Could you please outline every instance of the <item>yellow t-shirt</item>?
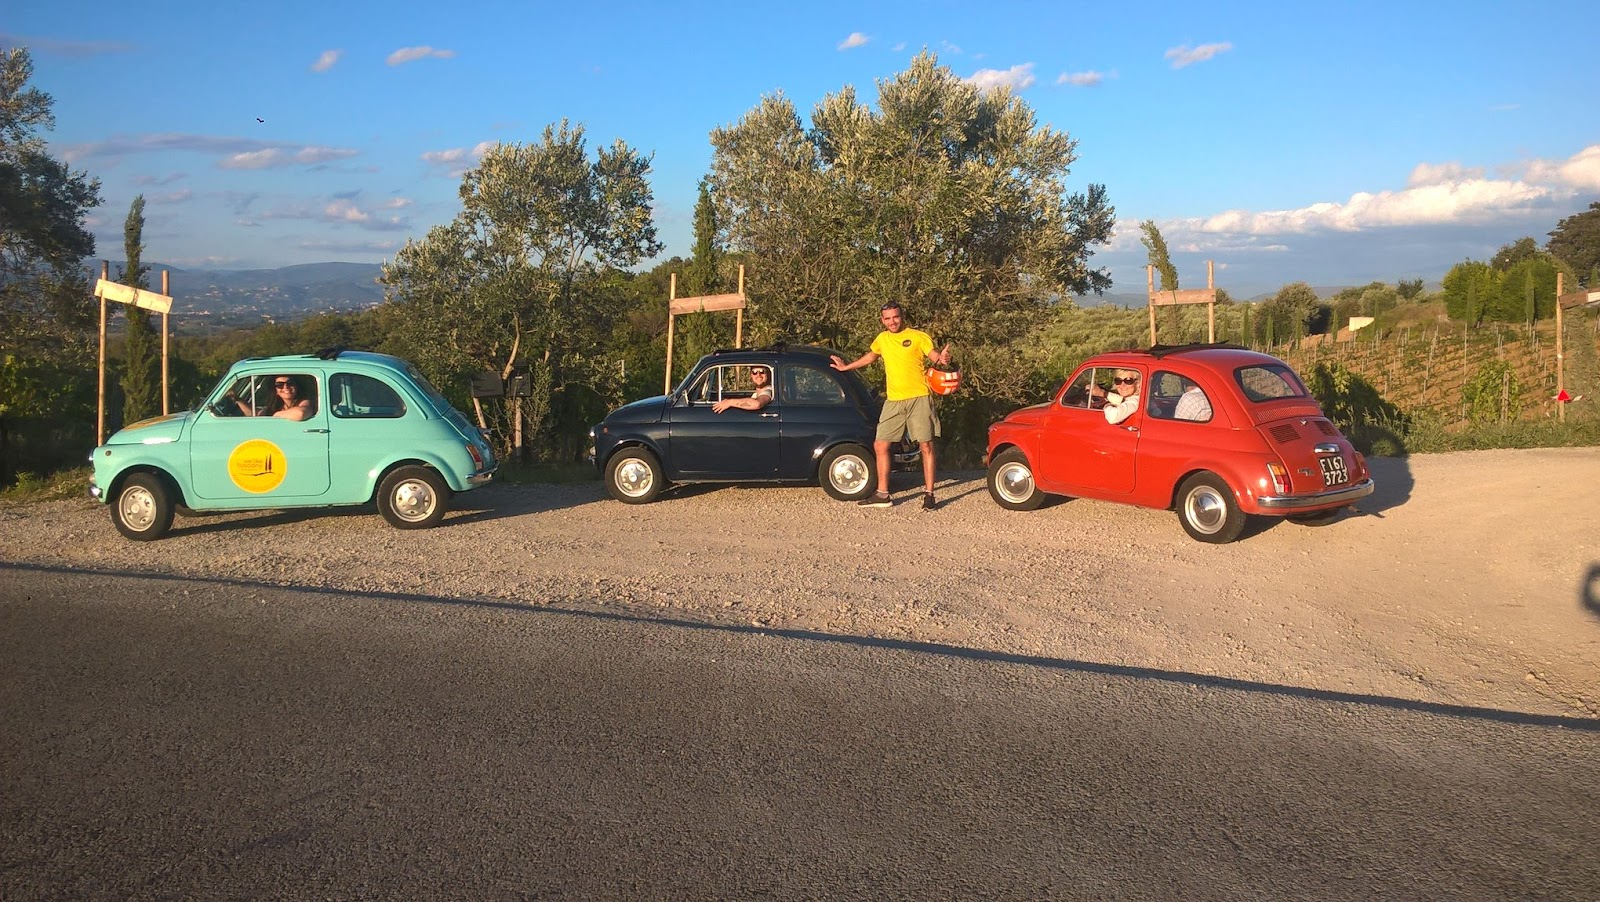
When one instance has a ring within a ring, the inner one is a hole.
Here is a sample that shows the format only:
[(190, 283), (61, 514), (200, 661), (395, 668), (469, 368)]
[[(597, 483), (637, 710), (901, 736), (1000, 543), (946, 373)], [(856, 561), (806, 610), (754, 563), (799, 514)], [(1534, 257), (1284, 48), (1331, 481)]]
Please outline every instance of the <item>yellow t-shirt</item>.
[(924, 379), (927, 358), (934, 346), (930, 336), (916, 329), (904, 328), (898, 333), (880, 332), (869, 349), (879, 355), (885, 366), (887, 399), (891, 401), (905, 400), (930, 394)]

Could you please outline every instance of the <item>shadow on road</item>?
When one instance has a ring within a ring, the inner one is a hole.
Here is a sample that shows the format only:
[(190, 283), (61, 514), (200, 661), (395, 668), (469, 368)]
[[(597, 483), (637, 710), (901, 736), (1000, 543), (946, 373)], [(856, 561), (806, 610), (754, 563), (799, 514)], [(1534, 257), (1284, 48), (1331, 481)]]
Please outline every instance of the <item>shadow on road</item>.
[(1579, 592), (1581, 604), (1592, 614), (1600, 618), (1600, 561), (1589, 565)]
[[(802, 641), (822, 642), (962, 659), (1220, 689), (1334, 703), (1361, 705), (1457, 718), (1600, 733), (1600, 718), (1537, 714), (1484, 707), (1431, 702), (1380, 695), (1325, 690), (1179, 671), (975, 649), (938, 643), (825, 633), (811, 630), (749, 626), (636, 615), (486, 598), (455, 598), (406, 593), (362, 592), (238, 579), (201, 577), (0, 562), (0, 572), (29, 572), (196, 584), (237, 589), (301, 592), (310, 594), (384, 599), (415, 604), (471, 607), (527, 614), (590, 619), (682, 629), (765, 636)], [(1591, 566), (1585, 589), (1585, 603), (1593, 610), (1600, 610), (1594, 595), (1600, 579), (1600, 564)]]
[(1366, 460), (1375, 484), (1374, 493), (1354, 505), (1362, 514), (1380, 516), (1385, 511), (1403, 505), (1410, 499), (1414, 486), (1414, 478), (1411, 472), (1408, 458), (1373, 457)]

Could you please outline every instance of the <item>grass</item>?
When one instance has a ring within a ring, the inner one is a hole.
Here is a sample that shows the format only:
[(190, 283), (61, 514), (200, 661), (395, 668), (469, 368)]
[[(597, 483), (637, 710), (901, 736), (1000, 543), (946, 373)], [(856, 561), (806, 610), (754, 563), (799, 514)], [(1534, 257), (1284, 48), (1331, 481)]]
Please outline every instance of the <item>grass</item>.
[(0, 490), (0, 504), (12, 505), (43, 502), (75, 497), (88, 497), (87, 491), (92, 473), (91, 468), (85, 466), (41, 475), (30, 472), (19, 472), (13, 485)]

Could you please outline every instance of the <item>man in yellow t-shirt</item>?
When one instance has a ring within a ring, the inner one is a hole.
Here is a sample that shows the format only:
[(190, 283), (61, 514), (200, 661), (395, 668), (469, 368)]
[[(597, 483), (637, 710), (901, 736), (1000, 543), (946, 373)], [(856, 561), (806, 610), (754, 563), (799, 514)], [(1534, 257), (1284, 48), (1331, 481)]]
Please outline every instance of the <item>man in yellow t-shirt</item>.
[(884, 360), (887, 399), (883, 407), (874, 443), (878, 481), (876, 493), (859, 502), (862, 506), (887, 507), (893, 504), (889, 492), (889, 450), (892, 443), (908, 437), (920, 445), (924, 479), (923, 509), (932, 510), (936, 506), (934, 492), (936, 467), (933, 444), (936, 426), (930, 394), (923, 377), (927, 362), (947, 366), (950, 358), (948, 343), (943, 350), (935, 351), (932, 338), (925, 333), (905, 326), (903, 310), (898, 303), (890, 302), (881, 309), (880, 320), (884, 327), (865, 354), (848, 364), (836, 355), (832, 357), (832, 367), (839, 371), (849, 371), (870, 365), (880, 359)]

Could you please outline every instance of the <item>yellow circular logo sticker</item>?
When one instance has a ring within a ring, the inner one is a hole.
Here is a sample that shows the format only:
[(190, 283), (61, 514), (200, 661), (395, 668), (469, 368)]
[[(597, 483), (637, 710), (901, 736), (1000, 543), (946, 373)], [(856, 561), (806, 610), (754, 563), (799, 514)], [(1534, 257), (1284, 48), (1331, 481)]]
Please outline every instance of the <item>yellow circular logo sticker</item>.
[(280, 448), (269, 441), (254, 439), (240, 444), (230, 453), (227, 463), (230, 478), (239, 488), (252, 493), (263, 493), (271, 491), (281, 484), (286, 474), (286, 459)]

